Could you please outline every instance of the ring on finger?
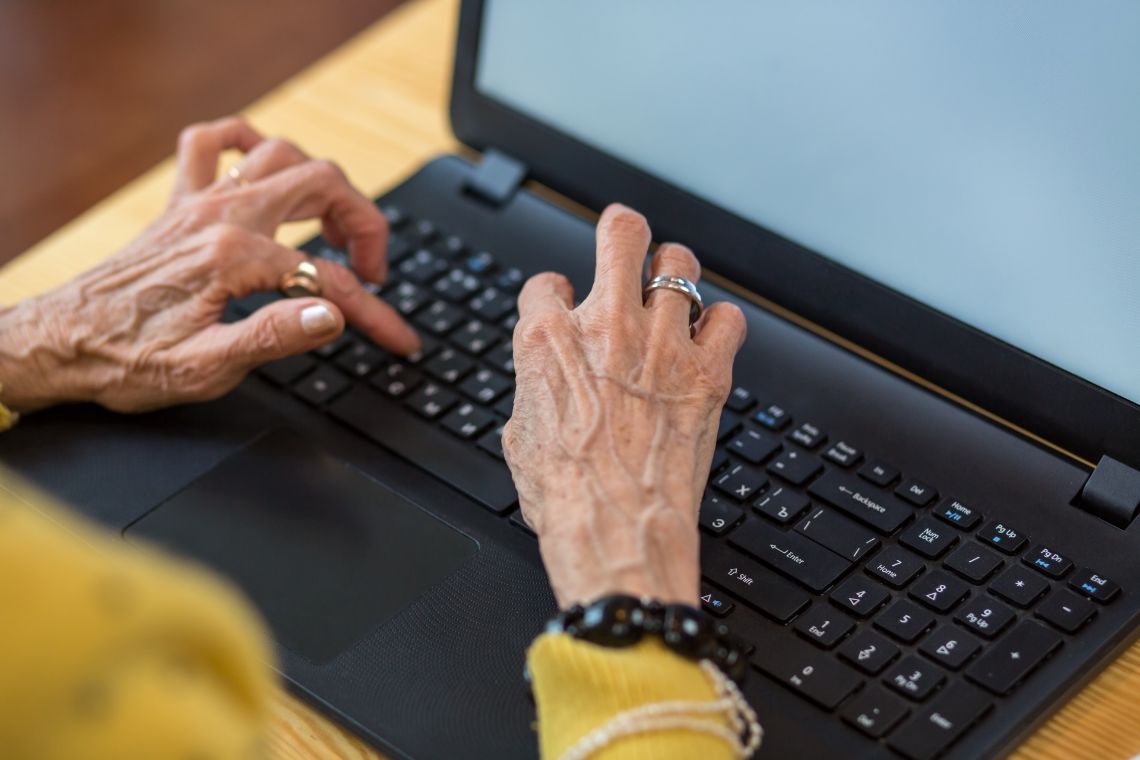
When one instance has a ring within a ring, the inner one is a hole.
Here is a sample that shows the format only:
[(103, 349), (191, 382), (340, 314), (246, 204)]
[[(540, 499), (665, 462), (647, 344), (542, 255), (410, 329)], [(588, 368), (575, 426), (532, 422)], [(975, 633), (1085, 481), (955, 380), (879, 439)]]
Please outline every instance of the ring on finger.
[(284, 274), (279, 281), (279, 290), (286, 296), (291, 298), (302, 297), (319, 297), (322, 291), (320, 281), (319, 273), (315, 265), (307, 260), (300, 263), (292, 270)]
[(227, 170), (226, 175), (240, 187), (247, 187), (251, 182), (245, 177), (243, 175), (240, 169), (237, 165), (233, 165)]
[(658, 275), (650, 279), (643, 289), (643, 304), (647, 302), (652, 292), (659, 289), (669, 290), (686, 295), (690, 301), (689, 327), (693, 327), (702, 314), (704, 309), (702, 297), (694, 283), (683, 277), (668, 275)]

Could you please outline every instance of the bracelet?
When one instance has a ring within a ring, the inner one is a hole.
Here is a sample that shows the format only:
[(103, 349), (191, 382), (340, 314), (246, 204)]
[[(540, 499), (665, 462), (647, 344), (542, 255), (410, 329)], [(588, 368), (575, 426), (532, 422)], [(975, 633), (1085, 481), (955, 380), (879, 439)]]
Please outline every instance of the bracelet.
[[(19, 414), (11, 410), (0, 401), (0, 433), (5, 432), (16, 424), (19, 419)], [(3, 384), (0, 382), (0, 392), (3, 392)]]
[(579, 639), (603, 646), (621, 648), (634, 645), (647, 635), (659, 635), (666, 647), (678, 655), (694, 661), (708, 660), (733, 681), (739, 682), (747, 671), (747, 662), (740, 646), (723, 623), (713, 620), (703, 611), (685, 604), (662, 604), (657, 601), (625, 595), (609, 595), (598, 599), (586, 606), (576, 604), (561, 612), (546, 625), (545, 633), (565, 633)]

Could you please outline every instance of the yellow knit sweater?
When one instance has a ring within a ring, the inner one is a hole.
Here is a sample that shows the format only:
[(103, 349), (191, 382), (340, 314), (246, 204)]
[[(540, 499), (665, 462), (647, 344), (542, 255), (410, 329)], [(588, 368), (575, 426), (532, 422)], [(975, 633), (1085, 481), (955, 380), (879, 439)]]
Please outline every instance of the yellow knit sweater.
[[(235, 592), (203, 571), (147, 550), (133, 548), (34, 496), (0, 473), (0, 751), (12, 760), (263, 758), (274, 682), (271, 651), (264, 629)], [(528, 654), (539, 717), (539, 740), (543, 758), (556, 758), (583, 736), (627, 708), (665, 699), (714, 699), (713, 689), (700, 669), (651, 641), (625, 650), (603, 649), (561, 635), (540, 637)], [(701, 734), (675, 731), (623, 738), (591, 757), (601, 760), (639, 760), (643, 758), (718, 760), (732, 756), (725, 741)]]

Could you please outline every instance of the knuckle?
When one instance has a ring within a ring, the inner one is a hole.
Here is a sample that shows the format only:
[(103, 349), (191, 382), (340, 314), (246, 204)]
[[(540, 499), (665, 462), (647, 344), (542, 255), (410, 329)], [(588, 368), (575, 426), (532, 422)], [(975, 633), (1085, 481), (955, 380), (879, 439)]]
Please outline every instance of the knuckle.
[(178, 148), (180, 152), (193, 152), (201, 145), (207, 133), (207, 126), (203, 123), (195, 123), (184, 128), (180, 131), (178, 139)]
[(246, 230), (233, 224), (223, 223), (212, 226), (210, 231), (209, 246), (209, 251), (211, 258), (222, 259), (230, 258), (247, 248), (249, 244), (250, 236)]
[(527, 318), (519, 322), (517, 326), (517, 339), (524, 350), (538, 346), (548, 345), (554, 335), (565, 328), (565, 321), (561, 314), (549, 312), (545, 312)]
[(251, 353), (264, 355), (265, 354), (275, 355), (283, 353), (286, 343), (276, 318), (266, 318), (255, 322), (250, 333), (250, 339), (251, 343), (248, 347)]
[(294, 157), (299, 154), (299, 149), (286, 139), (278, 137), (273, 137), (265, 140), (263, 149), (269, 158), (277, 160), (286, 160)]
[(678, 268), (687, 273), (699, 272), (699, 263), (694, 253), (688, 247), (678, 243), (670, 242), (661, 245), (656, 254), (659, 264)]
[(346, 177), (342, 169), (333, 161), (326, 159), (313, 159), (310, 164), (310, 171), (313, 175), (315, 179), (324, 183), (337, 183), (345, 181)]

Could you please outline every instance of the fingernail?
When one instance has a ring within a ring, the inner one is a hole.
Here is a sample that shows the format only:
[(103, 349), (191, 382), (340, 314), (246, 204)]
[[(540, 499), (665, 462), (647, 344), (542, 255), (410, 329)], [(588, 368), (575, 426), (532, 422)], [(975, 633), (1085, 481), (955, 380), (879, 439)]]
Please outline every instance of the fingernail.
[(300, 315), (302, 330), (309, 335), (317, 335), (327, 333), (336, 327), (337, 321), (335, 316), (327, 306), (320, 304), (304, 308)]

